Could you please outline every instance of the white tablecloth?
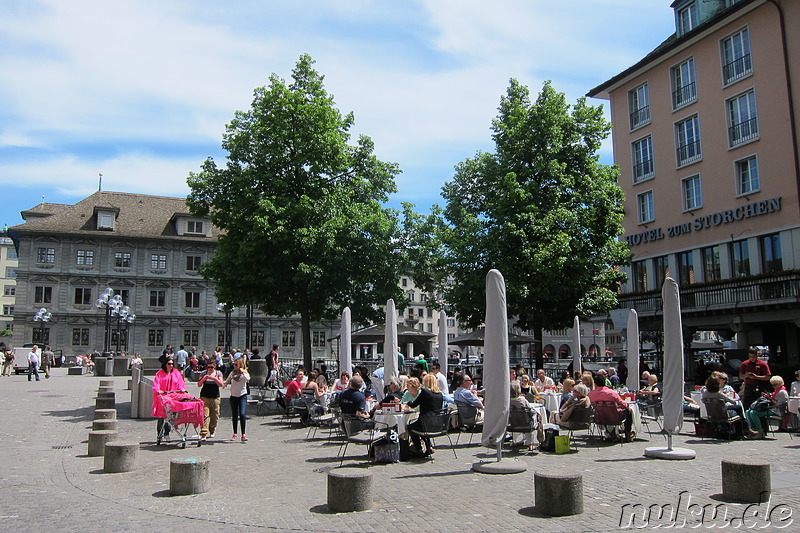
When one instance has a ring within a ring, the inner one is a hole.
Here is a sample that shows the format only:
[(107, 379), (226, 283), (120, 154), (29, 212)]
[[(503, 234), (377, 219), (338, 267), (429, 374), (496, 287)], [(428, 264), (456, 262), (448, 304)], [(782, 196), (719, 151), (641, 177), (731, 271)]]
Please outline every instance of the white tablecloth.
[[(700, 418), (706, 420), (708, 417), (706, 406), (702, 400), (702, 391), (691, 391), (691, 397), (695, 402), (699, 404), (700, 408)], [(740, 401), (735, 405), (741, 405)]]
[(544, 401), (544, 405), (546, 409), (550, 412), (558, 411), (560, 404), (561, 394), (554, 392), (546, 392), (544, 393), (539, 393), (538, 396)]
[(800, 397), (790, 397), (788, 401), (788, 405), (787, 407), (789, 412), (796, 415), (800, 415)]
[(398, 433), (401, 435), (407, 432), (406, 430), (406, 426), (417, 419), (419, 413), (415, 411), (411, 412), (405, 412), (400, 414), (386, 413), (375, 411), (373, 418), (378, 425), (378, 429), (382, 427), (397, 427)]

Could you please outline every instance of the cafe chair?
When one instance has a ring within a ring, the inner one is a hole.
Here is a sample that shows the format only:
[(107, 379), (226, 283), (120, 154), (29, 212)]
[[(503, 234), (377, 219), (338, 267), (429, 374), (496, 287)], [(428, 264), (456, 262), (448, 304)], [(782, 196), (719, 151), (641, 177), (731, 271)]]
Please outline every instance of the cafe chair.
[(533, 440), (532, 435), (536, 428), (536, 417), (533, 410), (534, 409), (516, 406), (511, 406), (509, 412), (507, 431), (511, 434), (512, 440), (515, 433), (531, 434), (531, 443)]
[[(612, 401), (596, 401), (592, 403), (594, 411), (594, 422), (599, 426), (604, 426), (608, 432), (616, 431), (618, 436), (624, 435), (624, 421), (616, 403)], [(625, 438), (620, 438), (621, 443)]]
[(434, 438), (446, 436), (456, 459), (457, 455), (450, 436), (448, 432), (450, 415), (446, 409), (434, 412), (429, 412), (419, 418), (417, 422), (412, 425), (408, 426), (410, 432), (421, 437), (431, 439), (432, 446)]
[[(780, 430), (786, 418), (788, 404), (785, 403), (781, 405), (773, 407), (769, 415), (763, 419), (767, 431), (772, 431), (774, 438), (777, 430)], [(790, 438), (793, 439), (793, 438), (790, 431)], [(773, 429), (773, 422), (775, 426)]]
[(727, 409), (725, 400), (717, 398), (703, 398), (702, 400), (706, 408), (707, 414), (707, 423), (714, 427), (716, 436), (719, 437), (726, 436), (729, 441), (733, 435), (737, 433), (737, 422), (738, 424), (738, 433), (742, 434), (742, 418), (738, 415), (730, 413)]
[(264, 410), (264, 414), (278, 413), (283, 411), (278, 402), (278, 397), (280, 390), (267, 388), (262, 390), (257, 397), (256, 414), (257, 416), (262, 414), (262, 410)]
[(303, 395), (303, 399), (306, 405), (308, 416), (308, 430), (306, 439), (315, 437), (316, 435), (317, 428), (325, 426), (331, 427), (336, 419), (332, 413), (326, 411), (324, 407), (317, 402), (312, 395)]
[[(473, 436), (477, 427), (483, 424), (483, 422), (478, 420), (479, 408), (466, 402), (456, 402), (457, 411), (458, 413), (459, 427), (465, 428), (470, 434), (470, 439), (469, 444), (471, 445)], [(456, 446), (460, 439), (460, 432), (458, 432)]]
[(366, 445), (368, 452), (373, 443), (382, 436), (382, 432), (376, 431), (375, 422), (369, 419), (365, 419), (356, 415), (342, 413), (340, 420), (340, 427), (345, 436), (345, 440), (340, 447), (339, 454), (341, 458), (340, 466), (342, 466), (349, 443), (360, 444)]
[(594, 413), (591, 406), (584, 408), (578, 408), (574, 409), (567, 422), (559, 423), (560, 428), (568, 430), (569, 438), (576, 452), (577, 449), (573, 435), (576, 430), (586, 430), (588, 438), (593, 440), (592, 425), (594, 422)]

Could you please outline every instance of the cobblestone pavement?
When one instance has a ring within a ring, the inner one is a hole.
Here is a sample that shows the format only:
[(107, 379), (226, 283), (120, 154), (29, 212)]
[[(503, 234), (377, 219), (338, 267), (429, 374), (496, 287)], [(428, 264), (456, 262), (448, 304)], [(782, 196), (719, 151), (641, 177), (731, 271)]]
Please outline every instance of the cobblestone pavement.
[[(230, 418), (221, 419), (216, 438), (201, 447), (155, 446), (155, 420), (131, 420), (127, 378), (114, 378), (117, 398), (119, 439), (141, 442), (139, 470), (131, 473), (103, 474), (103, 457), (87, 457), (87, 439), (93, 417), (95, 393), (100, 379), (92, 376), (67, 376), (63, 369), (56, 369), (52, 379), (29, 383), (25, 376), (0, 377), (0, 443), (2, 449), (0, 529), (10, 531), (194, 531), (201, 529), (220, 531), (501, 531), (505, 533), (533, 530), (555, 532), (616, 531), (629, 524), (630, 514), (623, 516), (623, 504), (637, 504), (679, 507), (678, 525), (707, 527), (685, 509), (687, 503), (720, 506), (730, 517), (741, 516), (747, 506), (721, 501), (720, 459), (733, 458), (768, 461), (772, 466), (773, 500), (750, 512), (783, 506), (763, 531), (780, 530), (774, 521), (791, 513), (782, 530), (795, 532), (800, 519), (800, 439), (783, 432), (764, 441), (724, 442), (681, 434), (673, 444), (695, 450), (698, 457), (691, 461), (661, 461), (643, 457), (645, 447), (665, 445), (664, 437), (655, 434), (625, 445), (591, 444), (579, 435), (577, 453), (567, 455), (507, 453), (505, 460), (519, 459), (529, 466), (525, 474), (490, 475), (471, 472), (472, 463), (490, 457), (487, 450), (462, 437), (455, 458), (445, 439), (438, 439), (435, 460), (368, 467), (374, 476), (374, 505), (370, 511), (336, 515), (326, 511), (327, 471), (338, 466), (338, 443), (328, 442), (327, 431), (319, 431), (314, 439), (307, 439), (305, 428), (285, 426), (276, 416), (251, 417), (248, 422), (248, 443), (226, 441), (230, 436)], [(535, 471), (583, 473), (585, 513), (578, 517), (548, 518), (534, 512), (533, 476)], [(201, 457), (211, 460), (211, 491), (202, 495), (169, 497), (169, 459)], [(364, 446), (349, 445), (345, 465), (365, 467)], [(651, 515), (649, 525), (669, 525), (668, 518)], [(735, 521), (725, 530), (744, 529), (755, 521), (741, 525)]]

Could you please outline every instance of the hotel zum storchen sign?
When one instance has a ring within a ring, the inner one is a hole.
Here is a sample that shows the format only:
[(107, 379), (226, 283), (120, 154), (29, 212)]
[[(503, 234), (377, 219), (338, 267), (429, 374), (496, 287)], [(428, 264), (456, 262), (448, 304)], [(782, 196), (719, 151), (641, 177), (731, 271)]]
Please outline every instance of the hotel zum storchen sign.
[(662, 239), (666, 236), (673, 237), (703, 230), (711, 227), (730, 223), (748, 218), (774, 213), (781, 210), (781, 196), (770, 199), (752, 203), (707, 215), (696, 217), (693, 221), (669, 227), (665, 233), (660, 227), (624, 237), (630, 246), (634, 246), (645, 243)]

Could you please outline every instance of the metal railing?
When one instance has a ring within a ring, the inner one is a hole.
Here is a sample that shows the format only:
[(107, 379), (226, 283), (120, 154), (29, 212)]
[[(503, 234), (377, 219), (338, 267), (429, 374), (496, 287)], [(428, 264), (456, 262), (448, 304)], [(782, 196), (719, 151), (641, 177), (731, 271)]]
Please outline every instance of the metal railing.
[(636, 128), (650, 122), (651, 119), (650, 114), (650, 107), (651, 106), (647, 105), (635, 110), (630, 113), (630, 125), (631, 129)]
[(743, 77), (752, 71), (751, 54), (746, 54), (740, 58), (723, 65), (723, 75), (726, 85), (731, 83), (736, 80)]
[(700, 159), (702, 156), (701, 152), (700, 141), (698, 140), (678, 147), (676, 151), (677, 155), (677, 161), (679, 166), (688, 164)]
[(673, 91), (673, 107), (676, 108), (694, 101), (697, 97), (696, 86), (696, 82), (692, 82)]
[(758, 129), (757, 118), (748, 119), (729, 127), (729, 141), (731, 147), (749, 141), (758, 137)]

